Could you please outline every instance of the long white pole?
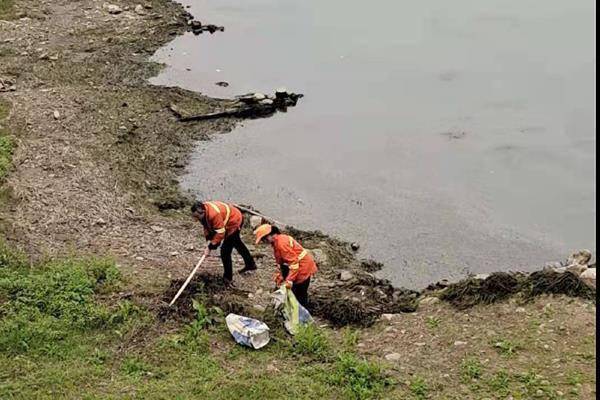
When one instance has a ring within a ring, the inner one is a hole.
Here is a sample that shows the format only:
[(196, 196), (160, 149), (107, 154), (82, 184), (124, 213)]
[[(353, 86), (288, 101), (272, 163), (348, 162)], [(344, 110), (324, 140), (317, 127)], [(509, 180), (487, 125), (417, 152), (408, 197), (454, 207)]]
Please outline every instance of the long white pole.
[(185, 289), (205, 259), (206, 257), (206, 252), (201, 258), (186, 280), (177, 293), (170, 303), (168, 307), (172, 306)]
[(253, 215), (261, 217), (269, 221), (271, 221), (276, 225), (278, 225), (282, 227), (283, 227), (287, 226), (281, 222), (262, 214), (257, 212), (253, 210), (237, 204), (234, 204), (234, 206), (241, 210), (249, 213)]

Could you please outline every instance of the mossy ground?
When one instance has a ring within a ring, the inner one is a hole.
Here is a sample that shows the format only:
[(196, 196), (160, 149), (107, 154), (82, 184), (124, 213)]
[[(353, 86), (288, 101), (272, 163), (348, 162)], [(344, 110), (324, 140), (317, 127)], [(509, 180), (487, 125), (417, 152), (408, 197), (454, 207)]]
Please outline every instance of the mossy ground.
[(3, 124), (9, 113), (9, 109), (10, 105), (0, 99), (0, 181), (4, 178), (8, 171), (13, 151), (14, 151), (14, 145), (13, 140), (9, 136), (8, 131)]

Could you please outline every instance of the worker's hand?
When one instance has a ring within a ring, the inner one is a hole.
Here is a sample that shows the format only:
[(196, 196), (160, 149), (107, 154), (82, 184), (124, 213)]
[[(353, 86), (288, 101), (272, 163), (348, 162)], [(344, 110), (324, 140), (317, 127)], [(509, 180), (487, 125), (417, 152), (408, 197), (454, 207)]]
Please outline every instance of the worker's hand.
[(285, 284), (286, 288), (291, 289), (293, 285), (294, 284), (290, 281), (285, 281)]
[(208, 249), (212, 250), (216, 250), (219, 246), (219, 244), (213, 244), (212, 242), (208, 244)]
[(204, 252), (204, 256), (207, 257), (210, 255), (211, 249), (207, 247)]

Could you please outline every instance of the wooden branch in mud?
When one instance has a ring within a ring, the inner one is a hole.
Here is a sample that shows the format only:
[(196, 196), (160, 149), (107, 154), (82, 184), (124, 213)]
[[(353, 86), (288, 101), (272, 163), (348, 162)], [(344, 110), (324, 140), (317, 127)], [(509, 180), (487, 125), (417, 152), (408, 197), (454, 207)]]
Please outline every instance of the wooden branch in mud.
[(204, 114), (190, 115), (186, 115), (174, 104), (170, 105), (170, 109), (177, 117), (181, 122), (185, 122), (206, 120), (225, 117), (237, 117), (241, 118), (267, 115), (275, 112), (277, 108), (270, 106), (248, 106), (240, 103), (240, 107), (226, 109), (219, 111)]
[(298, 100), (304, 96), (301, 94), (289, 93), (284, 89), (279, 89), (274, 96), (268, 97), (261, 93), (252, 93), (238, 97), (230, 103), (230, 107), (221, 110), (203, 114), (187, 114), (176, 105), (172, 103), (169, 107), (181, 122), (198, 121), (226, 117), (251, 118), (262, 117), (273, 114), (278, 110), (284, 111), (289, 107), (295, 106)]

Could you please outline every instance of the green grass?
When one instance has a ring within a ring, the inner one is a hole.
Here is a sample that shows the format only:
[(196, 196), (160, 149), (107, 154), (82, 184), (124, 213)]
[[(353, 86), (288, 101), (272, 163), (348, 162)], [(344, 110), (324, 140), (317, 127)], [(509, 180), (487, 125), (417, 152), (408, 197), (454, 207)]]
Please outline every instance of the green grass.
[(0, 0), (0, 19), (9, 19), (12, 15), (14, 0)]
[[(71, 346), (73, 338), (90, 331), (111, 326), (117, 323), (124, 322), (127, 316), (123, 314), (122, 305), (117, 303), (117, 310), (113, 312), (109, 307), (94, 302), (94, 295), (109, 290), (117, 284), (119, 273), (112, 263), (102, 260), (83, 260), (50, 263), (42, 266), (31, 267), (20, 263), (10, 265), (0, 270), (0, 298), (4, 299), (1, 306), (2, 319), (0, 321), (0, 353), (13, 355), (27, 353), (34, 353), (47, 356), (61, 354)], [(16, 258), (10, 253), (1, 258), (7, 260)]]
[(514, 356), (520, 347), (520, 345), (509, 340), (503, 340), (499, 340), (494, 342), (494, 347), (498, 353), (506, 357), (510, 357)]
[(378, 396), (383, 392), (386, 387), (392, 384), (391, 380), (386, 376), (382, 368), (378, 363), (374, 363), (350, 353), (343, 353), (338, 355), (335, 365), (334, 371), (330, 378), (330, 382), (345, 388), (344, 391), (347, 398), (360, 400), (373, 398)]
[(313, 324), (308, 324), (306, 325), (301, 325), (298, 330), (294, 338), (293, 352), (297, 354), (310, 357), (315, 360), (326, 361), (332, 356), (332, 349), (329, 340), (322, 330), (317, 327)]
[(489, 386), (490, 391), (500, 397), (504, 398), (508, 396), (510, 392), (509, 390), (511, 381), (511, 376), (504, 370), (502, 370), (497, 372), (487, 380), (488, 388)]
[(477, 379), (481, 378), (483, 371), (483, 367), (481, 363), (476, 358), (470, 358), (463, 361), (461, 365), (461, 375), (465, 381), (477, 380)]
[[(216, 308), (207, 308), (201, 301), (195, 301), (196, 318), (189, 323), (166, 327), (143, 306), (131, 300), (119, 300), (117, 293), (125, 288), (126, 283), (113, 262), (101, 259), (66, 259), (31, 265), (24, 256), (0, 241), (0, 399), (118, 399), (122, 398), (173, 399), (203, 398), (218, 399), (300, 399), (329, 398), (368, 399), (383, 398), (392, 385), (381, 366), (346, 351), (347, 345), (334, 346), (323, 331), (314, 326), (305, 327), (294, 337), (278, 338), (259, 351), (236, 345), (223, 325), (223, 312)], [(348, 347), (357, 341), (356, 332), (346, 332)], [(222, 350), (214, 352), (215, 343)]]
[(421, 377), (417, 376), (412, 379), (410, 383), (409, 388), (411, 392), (417, 399), (421, 400), (427, 398), (429, 392), (429, 388), (425, 380)]
[(426, 323), (429, 328), (433, 330), (434, 329), (438, 327), (441, 321), (439, 318), (430, 316), (426, 318)]
[[(4, 119), (8, 116), (9, 110), (9, 106), (7, 103), (0, 101), (0, 181), (5, 177), (7, 173), (10, 166), (12, 155), (14, 151), (14, 143), (10, 138), (7, 131), (2, 128), (2, 123)], [(0, 7), (0, 15), (1, 13), (1, 5)], [(1, 2), (6, 0), (0, 0)]]

